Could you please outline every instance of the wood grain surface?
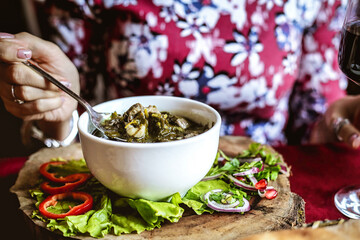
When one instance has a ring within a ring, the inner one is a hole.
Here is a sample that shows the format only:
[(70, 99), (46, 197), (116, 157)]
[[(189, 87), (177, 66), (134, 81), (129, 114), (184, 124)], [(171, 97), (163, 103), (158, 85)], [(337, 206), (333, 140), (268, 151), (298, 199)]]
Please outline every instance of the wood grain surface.
[[(108, 234), (104, 239), (114, 239), (118, 240), (125, 239), (155, 239), (159, 240), (184, 239), (204, 239), (208, 240), (217, 239), (239, 239), (268, 231), (272, 231), (284, 229), (290, 229), (295, 226), (299, 226), (305, 222), (304, 203), (303, 199), (290, 191), (290, 184), (288, 178), (284, 175), (280, 175), (276, 182), (271, 183), (278, 191), (278, 197), (274, 200), (269, 200), (257, 198), (252, 199), (252, 209), (248, 212), (244, 214), (225, 213), (205, 214), (200, 216), (196, 215), (190, 210), (186, 210), (183, 216), (178, 223), (169, 223), (165, 222), (161, 228), (139, 234), (129, 234), (118, 236)], [(29, 195), (28, 190), (36, 184), (39, 177), (38, 169), (41, 164), (55, 157), (62, 157), (66, 159), (77, 159), (82, 157), (82, 153), (80, 144), (75, 144), (64, 148), (50, 149), (43, 149), (31, 156), (21, 171), (15, 184), (11, 189), (18, 197), (21, 209), (25, 216), (25, 220), (32, 231), (34, 238), (39, 240), (46, 239), (71, 239), (62, 237), (62, 235), (47, 230), (45, 224), (38, 220), (31, 219), (31, 214), (34, 209), (34, 201)], [(241, 137), (222, 137), (220, 140), (219, 148), (229, 155), (235, 155), (247, 148), (251, 142), (249, 139)], [(80, 236), (73, 239), (93, 239), (92, 237)]]

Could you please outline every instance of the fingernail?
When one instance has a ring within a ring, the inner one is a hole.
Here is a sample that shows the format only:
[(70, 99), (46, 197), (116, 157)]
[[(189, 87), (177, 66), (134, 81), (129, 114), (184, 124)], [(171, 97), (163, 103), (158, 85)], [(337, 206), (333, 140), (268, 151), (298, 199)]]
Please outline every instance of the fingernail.
[(19, 49), (17, 53), (17, 57), (21, 59), (30, 59), (32, 57), (32, 53), (31, 50), (23, 49)]
[(359, 135), (355, 133), (356, 134), (352, 134), (349, 138), (349, 141), (351, 144), (353, 148), (359, 148), (360, 146), (360, 139)]
[(66, 81), (60, 81), (65, 87), (70, 88), (71, 87), (71, 83)]
[(14, 35), (8, 33), (2, 32), (0, 32), (0, 39), (13, 38), (14, 38)]

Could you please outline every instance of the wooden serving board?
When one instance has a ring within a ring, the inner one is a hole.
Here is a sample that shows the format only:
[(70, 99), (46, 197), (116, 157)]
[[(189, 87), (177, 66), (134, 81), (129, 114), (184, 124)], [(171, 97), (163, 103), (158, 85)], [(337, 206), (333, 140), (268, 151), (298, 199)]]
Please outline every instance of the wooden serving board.
[[(198, 239), (214, 240), (238, 239), (262, 232), (285, 229), (289, 229), (295, 226), (299, 226), (305, 222), (304, 202), (302, 198), (290, 191), (290, 184), (288, 178), (284, 175), (280, 175), (276, 182), (271, 183), (278, 191), (278, 195), (275, 200), (270, 200), (255, 198), (251, 201), (252, 205), (252, 209), (248, 212), (244, 214), (225, 213), (205, 214), (199, 216), (194, 214), (191, 210), (185, 211), (184, 215), (178, 223), (171, 223), (165, 222), (161, 228), (139, 234), (128, 234), (119, 236), (107, 235), (104, 239), (114, 239), (118, 240), (125, 239), (135, 240), (146, 239), (166, 240), (175, 239), (189, 240)], [(68, 147), (55, 149), (43, 149), (31, 156), (21, 171), (15, 184), (11, 189), (18, 197), (20, 204), (20, 210), (24, 213), (26, 221), (31, 229), (35, 239), (68, 239), (57, 233), (52, 232), (47, 229), (44, 223), (38, 220), (31, 219), (32, 212), (35, 208), (33, 199), (29, 196), (28, 189), (32, 188), (37, 182), (39, 175), (38, 169), (41, 164), (55, 157), (62, 157), (66, 159), (77, 159), (83, 157), (80, 144), (75, 144)], [(221, 137), (219, 148), (229, 155), (235, 155), (247, 148), (251, 142), (248, 138), (240, 137), (227, 137)], [(73, 239), (93, 239), (95, 238), (79, 236)]]

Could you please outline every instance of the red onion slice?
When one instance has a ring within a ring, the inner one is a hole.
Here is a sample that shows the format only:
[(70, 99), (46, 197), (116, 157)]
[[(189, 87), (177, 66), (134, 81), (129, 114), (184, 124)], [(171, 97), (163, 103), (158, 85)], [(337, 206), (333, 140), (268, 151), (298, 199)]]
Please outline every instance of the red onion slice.
[(271, 186), (267, 186), (265, 190), (258, 190), (258, 193), (261, 198), (264, 198), (266, 196), (266, 192), (269, 190), (273, 189), (275, 188)]
[(255, 186), (255, 185), (258, 181), (257, 180), (253, 175), (249, 175), (248, 177), (253, 184), (255, 189), (256, 189)]
[(207, 205), (209, 207), (216, 211), (223, 212), (245, 212), (250, 210), (250, 205), (247, 199), (244, 198), (243, 201), (244, 201), (244, 205), (241, 207), (236, 207), (241, 203), (237, 200), (231, 204), (223, 204), (217, 203), (217, 202), (210, 199), (210, 195), (214, 193), (223, 192), (223, 190), (221, 189), (216, 189), (208, 192), (203, 196), (203, 200)]
[(228, 178), (234, 182), (234, 184), (247, 190), (253, 191), (257, 191), (257, 189), (255, 187), (245, 183), (237, 179), (231, 175), (226, 175)]
[(280, 173), (284, 174), (287, 178), (288, 177), (290, 176), (290, 169), (286, 164), (282, 163), (280, 163), (276, 164), (280, 166)]

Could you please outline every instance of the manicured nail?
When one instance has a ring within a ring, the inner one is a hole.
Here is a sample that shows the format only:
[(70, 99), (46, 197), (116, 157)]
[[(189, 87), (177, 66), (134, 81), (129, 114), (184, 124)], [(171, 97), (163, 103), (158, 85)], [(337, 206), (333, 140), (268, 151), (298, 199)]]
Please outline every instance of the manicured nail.
[(14, 38), (14, 35), (8, 33), (2, 32), (0, 32), (0, 39), (13, 38)]
[(353, 148), (359, 148), (360, 146), (360, 139), (359, 135), (355, 133), (356, 134), (354, 134), (349, 137), (349, 141), (351, 144)]
[(70, 88), (71, 87), (71, 83), (66, 81), (60, 81), (65, 87)]
[(17, 53), (17, 57), (21, 59), (30, 59), (32, 56), (32, 52), (31, 50), (23, 49), (19, 49)]

